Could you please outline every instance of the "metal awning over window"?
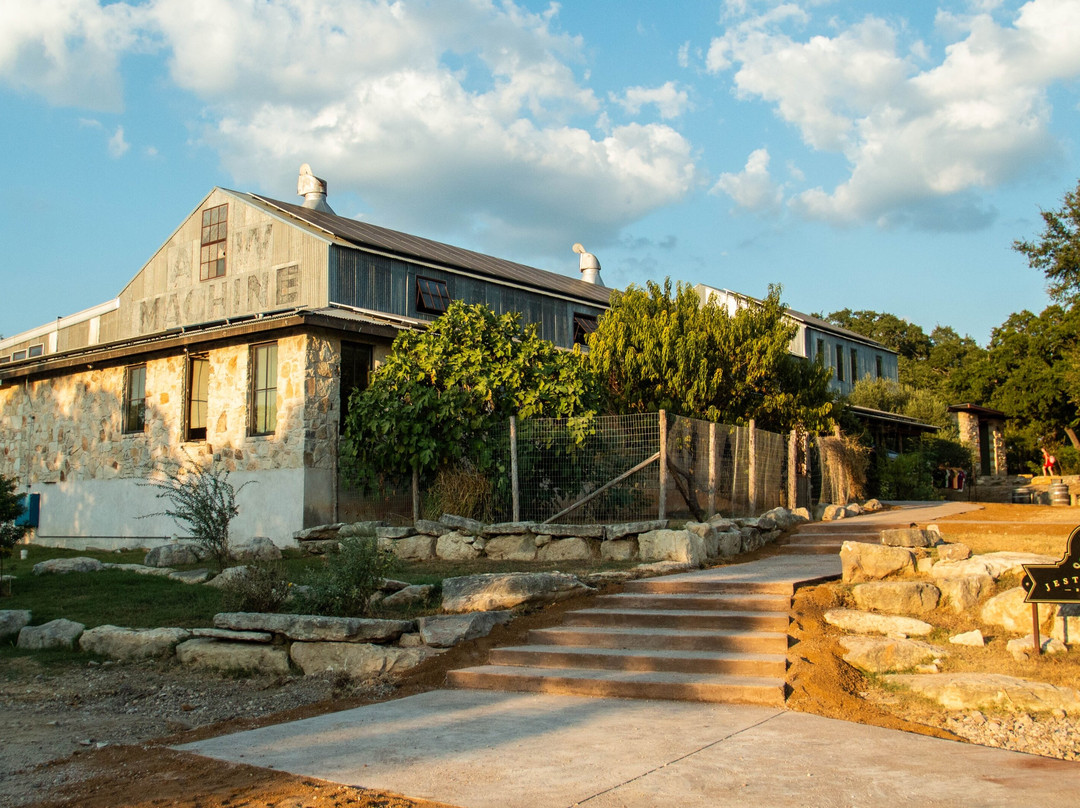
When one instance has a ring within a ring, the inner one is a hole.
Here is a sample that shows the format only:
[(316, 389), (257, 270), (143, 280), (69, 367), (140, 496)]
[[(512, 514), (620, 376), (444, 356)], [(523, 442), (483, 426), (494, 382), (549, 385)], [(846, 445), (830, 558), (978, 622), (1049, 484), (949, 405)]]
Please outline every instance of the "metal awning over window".
[(597, 316), (581, 313), (575, 313), (573, 318), (574, 322), (574, 343), (585, 344), (587, 336), (597, 330), (598, 323)]

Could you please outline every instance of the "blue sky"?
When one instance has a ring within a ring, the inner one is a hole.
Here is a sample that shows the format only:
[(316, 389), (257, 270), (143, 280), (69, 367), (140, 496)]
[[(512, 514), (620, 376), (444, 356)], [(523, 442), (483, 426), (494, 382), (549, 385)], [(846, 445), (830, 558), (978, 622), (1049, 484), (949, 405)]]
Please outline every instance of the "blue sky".
[(294, 201), (298, 165), (307, 161), (329, 183), (329, 201), (338, 213), (576, 276), (575, 241), (597, 255), (609, 287), (669, 277), (761, 295), (780, 282), (787, 305), (809, 313), (849, 308), (890, 311), (927, 328), (948, 324), (984, 343), (1012, 311), (1045, 307), (1044, 279), (1010, 248), (1013, 240), (1039, 234), (1039, 208), (1056, 208), (1080, 176), (1080, 1), (1060, 0), (940, 2), (691, 2), (540, 2), (311, 0), (0, 0), (0, 147), (6, 158), (2, 177), (0, 334), (9, 335), (113, 298), (215, 184)]

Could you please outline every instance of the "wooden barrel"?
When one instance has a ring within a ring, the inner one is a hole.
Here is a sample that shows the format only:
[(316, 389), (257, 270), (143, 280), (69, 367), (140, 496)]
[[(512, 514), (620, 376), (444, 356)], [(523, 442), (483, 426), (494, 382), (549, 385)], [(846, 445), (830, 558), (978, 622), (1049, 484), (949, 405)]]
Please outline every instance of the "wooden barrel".
[(1064, 483), (1056, 483), (1050, 485), (1048, 489), (1051, 505), (1056, 506), (1063, 506), (1067, 507), (1071, 505), (1069, 486)]
[(1012, 492), (1012, 498), (1011, 500), (1013, 504), (1030, 504), (1032, 501), (1032, 489), (1029, 487), (1015, 487)]

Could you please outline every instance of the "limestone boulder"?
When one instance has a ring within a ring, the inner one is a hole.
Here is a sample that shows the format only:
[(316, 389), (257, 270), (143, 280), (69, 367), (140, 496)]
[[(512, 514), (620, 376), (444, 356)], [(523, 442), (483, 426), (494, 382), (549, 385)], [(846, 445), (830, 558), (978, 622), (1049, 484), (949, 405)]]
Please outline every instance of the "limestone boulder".
[(85, 629), (83, 624), (62, 618), (37, 626), (24, 626), (19, 633), (17, 643), (18, 648), (28, 650), (73, 649)]
[[(437, 544), (438, 536), (424, 532), (410, 537), (387, 542), (389, 549), (398, 559), (406, 561), (425, 561), (435, 558), (437, 554)], [(442, 535), (446, 535), (452, 531), (444, 530)]]
[(944, 561), (960, 561), (968, 559), (972, 556), (972, 551), (967, 545), (960, 543), (945, 543), (937, 546), (937, 551), (938, 559)]
[(450, 528), (454, 531), (474, 536), (482, 534), (484, 525), (477, 520), (451, 514), (443, 514), (439, 521), (445, 526)]
[(638, 558), (638, 541), (634, 538), (603, 541), (600, 547), (600, 557), (602, 561), (628, 561)]
[(207, 585), (216, 588), (222, 589), (227, 588), (240, 581), (247, 575), (248, 567), (245, 565), (225, 568), (223, 571), (205, 583)]
[(848, 512), (844, 506), (829, 504), (823, 506), (819, 506), (821, 510), (819, 517), (820, 521), (833, 521), (842, 519), (848, 517)]
[(21, 630), (28, 625), (32, 617), (31, 610), (0, 610), (0, 642), (5, 642), (12, 637), (17, 637)]
[(877, 580), (915, 574), (915, 554), (908, 548), (890, 547), (864, 542), (845, 541), (841, 546), (842, 581), (852, 583)]
[(534, 537), (529, 533), (514, 534), (496, 535), (487, 540), (484, 550), (485, 555), (489, 558), (495, 560), (528, 561), (536, 561), (537, 549)]
[(980, 630), (975, 630), (955, 635), (949, 638), (950, 643), (964, 646), (975, 647), (984, 647), (986, 643), (985, 639)]
[(383, 643), (394, 642), (401, 634), (414, 629), (414, 621), (313, 615), (279, 614), (244, 612), (233, 612), (214, 615), (214, 627), (234, 630), (271, 632), (298, 641), (370, 642)]
[(943, 673), (928, 675), (912, 675), (896, 674), (887, 676), (885, 681), (903, 686), (940, 704), (949, 710), (972, 710), (997, 709), (1013, 712), (1033, 712), (1059, 710), (1072, 714), (1080, 713), (1080, 693), (1076, 689), (997, 674), (973, 673)]
[(847, 517), (856, 516), (863, 514), (863, 507), (858, 503), (852, 503), (844, 506), (844, 509)]
[(190, 585), (205, 583), (209, 581), (211, 574), (209, 570), (205, 568), (182, 571), (170, 571), (167, 577), (171, 580)]
[(473, 534), (469, 534), (458, 531), (453, 531), (437, 538), (436, 545), (436, 554), (438, 558), (445, 560), (459, 561), (472, 560), (480, 556), (482, 550), (475, 545), (475, 539)]
[(872, 513), (883, 510), (884, 506), (878, 499), (871, 499), (862, 504), (864, 512)]
[(281, 550), (268, 538), (256, 536), (241, 542), (230, 545), (230, 557), (237, 561), (265, 561), (278, 560), (282, 558)]
[(737, 531), (721, 531), (716, 534), (717, 542), (717, 556), (725, 558), (733, 557), (739, 554), (742, 548), (743, 537), (741, 533)]
[(606, 527), (602, 525), (564, 524), (551, 524), (545, 523), (537, 526), (537, 529), (556, 538), (575, 537), (597, 539), (603, 539), (606, 535)]
[(960, 577), (966, 575), (988, 575), (996, 581), (1005, 574), (1023, 575), (1023, 564), (1054, 564), (1060, 559), (1045, 555), (1020, 552), (1005, 551), (975, 555), (965, 560), (953, 561), (940, 561), (933, 566), (932, 573), (933, 577)]
[(393, 608), (405, 607), (425, 603), (432, 595), (435, 587), (431, 585), (411, 585), (385, 596), (381, 602), (384, 607)]
[(299, 542), (305, 542), (311, 540), (335, 540), (339, 538), (339, 534), (342, 529), (346, 527), (345, 523), (334, 523), (332, 524), (325, 524), (294, 532), (293, 537)]
[[(712, 517), (708, 520), (719, 532), (737, 530), (739, 526), (734, 520), (728, 519), (718, 514)], [(656, 528), (660, 530), (664, 528)]]
[(856, 585), (852, 590), (856, 603), (860, 609), (903, 615), (927, 615), (937, 608), (941, 595), (940, 590), (931, 583), (911, 581), (907, 582), (896, 581), (892, 582), (869, 582)]
[[(983, 622), (996, 626), (1017, 634), (1029, 633), (1032, 628), (1032, 605), (1025, 602), (1026, 593), (1023, 588), (1018, 586), (990, 598), (983, 604), (980, 613)], [(1045, 624), (1047, 629), (1051, 628), (1057, 611), (1055, 604), (1041, 604), (1039, 608), (1040, 624)]]
[(285, 647), (245, 642), (232, 642), (206, 638), (197, 638), (188, 640), (177, 645), (175, 651), (177, 660), (182, 664), (190, 667), (210, 669), (222, 671), (282, 675), (290, 672), (289, 655)]
[(639, 556), (642, 561), (666, 561), (689, 564), (693, 566), (700, 566), (707, 558), (704, 540), (700, 536), (685, 530), (656, 530), (641, 534), (638, 538)]
[(880, 531), (880, 540), (883, 545), (893, 547), (934, 547), (938, 540), (938, 535), (930, 531), (918, 528), (905, 528), (885, 529)]
[(970, 575), (957, 578), (939, 578), (935, 580), (948, 609), (957, 614), (974, 614), (982, 598), (993, 590), (993, 580), (987, 575)]
[(379, 539), (390, 539), (394, 540), (407, 538), (416, 534), (415, 529), (411, 526), (384, 526), (375, 529), (375, 536)]
[(386, 521), (373, 521), (369, 520), (343, 524), (340, 527), (337, 534), (337, 538), (341, 539), (348, 538), (355, 538), (372, 537), (376, 536), (379, 529), (387, 527)]
[(295, 642), (290, 648), (289, 655), (295, 665), (307, 675), (326, 673), (343, 674), (355, 679), (371, 679), (403, 672), (413, 668), (439, 652), (422, 646), (406, 648), (360, 643), (318, 642)]
[(908, 670), (923, 664), (937, 660), (947, 655), (945, 649), (925, 642), (905, 639), (861, 636), (842, 637), (839, 642), (845, 650), (843, 659), (857, 668), (870, 673), (881, 673)]
[[(1034, 637), (1031, 633), (1024, 637), (1011, 640), (1006, 644), (1006, 650), (1018, 661), (1026, 661), (1036, 656), (1034, 644)], [(1068, 649), (1063, 642), (1051, 637), (1040, 637), (1040, 654), (1050, 656), (1067, 653)]]
[(553, 602), (596, 591), (572, 575), (555, 572), (538, 573), (491, 573), (450, 578), (443, 580), (443, 610), (452, 613), (509, 609), (521, 605)]
[(421, 519), (414, 522), (414, 529), (417, 533), (431, 536), (436, 538), (449, 532), (451, 532), (451, 528), (448, 527), (439, 522)]
[(273, 634), (268, 632), (252, 631), (238, 631), (214, 628), (194, 628), (189, 631), (192, 638), (205, 638), (225, 640), (240, 642), (269, 643), (273, 641)]
[(934, 627), (930, 624), (914, 618), (891, 615), (885, 615), (850, 609), (833, 609), (825, 613), (825, 622), (847, 631), (862, 634), (881, 634), (895, 637), (924, 636), (930, 634)]
[(551, 562), (581, 560), (590, 560), (593, 556), (593, 552), (588, 541), (580, 536), (560, 539), (555, 538), (537, 551), (537, 560), (544, 562)]
[(54, 558), (35, 564), (33, 568), (33, 574), (37, 575), (50, 574), (66, 574), (76, 572), (96, 572), (105, 568), (101, 561), (88, 557), (73, 557), (71, 558)]
[(666, 520), (655, 520), (625, 523), (620, 523), (607, 526), (606, 538), (610, 539), (620, 539), (629, 536), (635, 536), (655, 530), (662, 530), (667, 529), (670, 521)]
[(323, 555), (340, 551), (341, 542), (337, 539), (329, 539), (325, 540), (312, 540), (301, 542), (299, 546), (304, 553), (311, 555)]
[(537, 527), (536, 522), (522, 521), (517, 522), (506, 522), (489, 524), (484, 526), (483, 531), (483, 535), (487, 537), (492, 537), (508, 535), (521, 535), (534, 533)]
[(79, 646), (83, 651), (116, 660), (123, 661), (171, 656), (177, 644), (190, 638), (191, 634), (188, 630), (181, 628), (134, 629), (109, 625), (103, 625), (86, 630), (79, 639)]
[(465, 641), (487, 636), (495, 626), (507, 623), (513, 618), (513, 612), (509, 610), (473, 612), (464, 614), (431, 616), (418, 619), (419, 632), (425, 644), (433, 647), (448, 648)]
[(168, 568), (199, 563), (204, 554), (200, 553), (195, 544), (191, 542), (183, 543), (175, 542), (155, 547), (148, 551), (143, 562), (146, 567)]

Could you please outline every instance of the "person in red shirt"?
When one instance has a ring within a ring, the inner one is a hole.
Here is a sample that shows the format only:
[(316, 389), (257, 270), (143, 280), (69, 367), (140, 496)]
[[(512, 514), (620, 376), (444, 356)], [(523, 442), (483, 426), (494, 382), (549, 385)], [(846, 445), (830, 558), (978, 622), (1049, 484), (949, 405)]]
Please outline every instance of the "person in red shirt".
[(1043, 476), (1052, 476), (1057, 465), (1056, 457), (1052, 455), (1044, 448), (1042, 448), (1043, 462)]

